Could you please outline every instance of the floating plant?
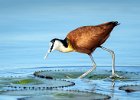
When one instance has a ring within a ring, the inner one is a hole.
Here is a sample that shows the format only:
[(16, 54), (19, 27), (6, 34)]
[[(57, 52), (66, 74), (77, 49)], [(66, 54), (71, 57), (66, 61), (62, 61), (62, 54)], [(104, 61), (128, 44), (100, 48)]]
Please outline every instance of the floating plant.
[(49, 79), (45, 79), (30, 77), (26, 77), (28, 78), (21, 79), (15, 80), (17, 81), (13, 80), (10, 84), (9, 82), (9, 85), (4, 86), (4, 90), (23, 90), (27, 89), (25, 90), (29, 89), (36, 90), (41, 90), (39, 89), (43, 90), (45, 89), (45, 90), (47, 89), (60, 88), (66, 87), (74, 85), (74, 83), (69, 81), (63, 80), (58, 80), (52, 79), (54, 80)]
[[(33, 75), (26, 76), (22, 77), (0, 77), (0, 95), (20, 96), (25, 96), (18, 99), (19, 100), (36, 100), (40, 99), (44, 100), (48, 99), (55, 100), (61, 99), (59, 100), (78, 100), (76, 99), (87, 100), (101, 99), (105, 100), (111, 98), (111, 97), (107, 95), (102, 95), (105, 93), (108, 94), (108, 92), (106, 91), (110, 91), (112, 90), (108, 89), (108, 85), (113, 86), (109, 82), (113, 80), (108, 77), (111, 75), (111, 71), (103, 70), (96, 70), (91, 73), (85, 77), (86, 78), (81, 80), (77, 80), (77, 76), (78, 77), (86, 71), (82, 69), (79, 70), (75, 68), (76, 69), (54, 69), (34, 72)], [(122, 82), (121, 85), (125, 85), (122, 83), (128, 82), (129, 84), (135, 81), (136, 83), (140, 81), (140, 73), (138, 72), (129, 72), (121, 71), (117, 71), (115, 72), (121, 76), (124, 76), (124, 78), (118, 78), (112, 79), (114, 80), (119, 80), (114, 82), (119, 83), (121, 79)], [(120, 93), (120, 90), (124, 90), (128, 92), (140, 91), (140, 86), (138, 85), (130, 85), (126, 86), (121, 86), (119, 91)], [(97, 82), (101, 81), (105, 83), (105, 85)], [(85, 89), (82, 88), (85, 86)], [(102, 87), (106, 86), (105, 87), (105, 88)], [(102, 93), (104, 93), (103, 94), (99, 94)], [(72, 86), (74, 87), (69, 87)], [(106, 89), (108, 90), (104, 90), (105, 89)]]
[[(46, 98), (50, 100), (59, 100), (57, 99), (62, 100), (106, 100), (111, 98), (110, 96), (97, 93), (91, 92), (82, 91), (66, 90), (36, 90), (38, 91), (32, 90), (24, 90), (20, 91), (9, 91), (1, 92), (2, 95), (6, 95), (19, 96), (19, 95), (22, 96), (27, 96), (27, 97), (23, 97), (19, 99), (20, 100), (20, 99), (25, 100), (36, 100), (40, 99), (42, 100), (46, 100)], [(31, 97), (28, 97), (29, 95)], [(40, 96), (41, 95), (43, 96)]]
[[(45, 70), (43, 71), (39, 71), (34, 73), (35, 76), (43, 78), (60, 79), (66, 79), (73, 78), (71, 79), (79, 77), (84, 71), (76, 70)], [(93, 72), (86, 76), (85, 78), (90, 79), (98, 80), (99, 79), (104, 79), (109, 78), (110, 74), (111, 76), (111, 71), (104, 70), (100, 71), (97, 71), (97, 70)], [(132, 72), (126, 72), (120, 71), (116, 71), (116, 73), (124, 77), (122, 78), (113, 78), (116, 80), (139, 80), (140, 78), (140, 73)]]
[(11, 82), (14, 84), (23, 84), (21, 85), (28, 84), (41, 84), (42, 83), (42, 84), (44, 83), (40, 81), (36, 79), (31, 78), (33, 79), (29, 78), (30, 79), (26, 78), (28, 79), (22, 79), (17, 81)]
[(118, 88), (121, 90), (123, 90), (127, 92), (131, 92), (140, 91), (140, 85), (125, 85)]

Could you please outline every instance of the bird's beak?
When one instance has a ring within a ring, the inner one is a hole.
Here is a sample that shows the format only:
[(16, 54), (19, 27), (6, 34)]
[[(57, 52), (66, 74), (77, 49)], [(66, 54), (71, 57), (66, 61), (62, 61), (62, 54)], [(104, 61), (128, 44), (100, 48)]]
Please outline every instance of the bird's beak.
[(47, 58), (51, 51), (49, 50), (51, 49), (49, 49), (44, 58), (44, 59), (48, 59)]
[(47, 58), (51, 51), (52, 44), (51, 43), (47, 53), (46, 54), (44, 58), (45, 60)]
[(48, 59), (47, 58), (49, 54), (48, 52), (47, 52), (44, 58), (44, 59)]

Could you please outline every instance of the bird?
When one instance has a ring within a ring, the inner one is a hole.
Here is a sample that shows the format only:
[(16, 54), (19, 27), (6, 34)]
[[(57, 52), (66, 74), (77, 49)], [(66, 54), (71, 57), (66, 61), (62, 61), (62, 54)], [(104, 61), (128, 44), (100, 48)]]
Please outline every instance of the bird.
[(119, 25), (118, 21), (109, 21), (111, 22), (107, 22), (97, 25), (82, 26), (73, 30), (68, 33), (65, 39), (61, 39), (55, 38), (50, 41), (50, 45), (49, 49), (44, 58), (46, 59), (47, 57), (52, 51), (57, 50), (64, 53), (73, 52), (77, 52), (89, 55), (90, 58), (92, 62), (93, 66), (87, 71), (80, 76), (79, 77), (79, 78), (83, 78), (96, 69), (96, 64), (93, 58), (92, 54), (95, 50), (96, 48), (100, 48), (110, 53), (112, 57), (112, 75), (110, 76), (111, 78), (118, 77), (122, 77), (115, 73), (115, 55), (114, 51), (103, 46), (102, 45), (108, 38), (110, 35), (115, 26)]

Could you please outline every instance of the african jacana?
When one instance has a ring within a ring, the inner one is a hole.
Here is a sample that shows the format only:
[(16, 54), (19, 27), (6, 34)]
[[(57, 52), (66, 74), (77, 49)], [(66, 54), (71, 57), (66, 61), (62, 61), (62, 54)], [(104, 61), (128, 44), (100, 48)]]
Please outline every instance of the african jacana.
[(84, 77), (91, 72), (96, 68), (96, 64), (92, 56), (92, 52), (98, 47), (109, 52), (112, 56), (112, 76), (110, 77), (119, 77), (115, 72), (115, 55), (113, 51), (102, 46), (101, 45), (106, 41), (114, 27), (120, 24), (116, 21), (111, 21), (113, 22), (109, 22), (94, 26), (83, 26), (78, 28), (74, 30), (69, 33), (68, 34), (64, 40), (59, 39), (55, 38), (50, 41), (50, 47), (45, 57), (46, 58), (51, 51), (56, 50), (63, 52), (73, 52), (73, 51), (87, 54), (89, 55), (92, 61), (93, 65), (93, 67), (89, 70), (80, 76), (79, 78), (83, 78)]

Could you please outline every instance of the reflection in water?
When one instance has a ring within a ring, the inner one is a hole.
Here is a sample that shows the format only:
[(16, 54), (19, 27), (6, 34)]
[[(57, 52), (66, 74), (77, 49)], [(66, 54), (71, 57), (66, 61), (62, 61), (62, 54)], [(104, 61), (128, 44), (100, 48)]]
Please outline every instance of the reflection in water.
[(115, 84), (115, 80), (113, 78), (111, 82), (112, 83), (111, 86), (111, 96), (113, 99), (114, 95)]

